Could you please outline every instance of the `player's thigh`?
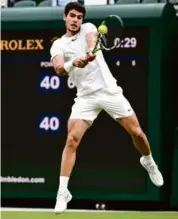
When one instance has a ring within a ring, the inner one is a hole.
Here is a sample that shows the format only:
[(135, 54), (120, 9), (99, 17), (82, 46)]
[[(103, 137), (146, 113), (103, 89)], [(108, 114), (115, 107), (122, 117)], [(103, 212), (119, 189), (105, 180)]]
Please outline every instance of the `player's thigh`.
[(87, 96), (80, 98), (76, 98), (74, 105), (73, 104), (71, 114), (69, 119), (72, 120), (80, 119), (83, 120), (88, 121), (88, 123), (92, 124), (94, 120), (95, 120), (99, 113), (100, 113), (101, 109), (96, 100), (97, 99), (92, 96)]
[(87, 130), (91, 125), (90, 122), (82, 119), (70, 119), (68, 122), (68, 139), (71, 138), (78, 142), (80, 142), (80, 141)]
[(128, 133), (132, 135), (140, 135), (138, 134), (142, 132), (142, 131), (137, 117), (135, 113), (133, 115), (126, 117), (116, 119), (121, 125), (122, 126), (126, 129), (124, 130), (127, 130)]
[(119, 91), (115, 93), (106, 93), (104, 99), (104, 101), (102, 101), (102, 106), (105, 111), (114, 119), (118, 119), (131, 116), (134, 114), (134, 111), (131, 106), (129, 102), (126, 97), (125, 97), (121, 91)]

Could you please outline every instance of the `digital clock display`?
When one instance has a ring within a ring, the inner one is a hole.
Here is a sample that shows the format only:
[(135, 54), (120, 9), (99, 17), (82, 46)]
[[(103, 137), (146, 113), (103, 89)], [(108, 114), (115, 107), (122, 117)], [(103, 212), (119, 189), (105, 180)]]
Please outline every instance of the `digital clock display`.
[[(76, 89), (70, 79), (66, 76), (60, 77), (54, 73), (50, 60), (50, 55), (49, 51), (54, 38), (59, 37), (64, 33), (64, 30), (56, 29), (51, 30), (30, 30), (2, 31), (1, 45), (2, 63), (2, 173), (1, 182), (2, 180), (2, 197), (12, 197), (55, 198), (58, 183), (60, 158), (65, 143), (67, 132), (67, 122), (69, 117), (76, 93)], [(147, 175), (139, 163), (139, 154), (135, 149), (127, 133), (114, 121), (104, 112), (102, 112), (88, 131), (80, 145), (80, 149), (78, 153), (76, 166), (71, 179), (70, 186), (75, 198), (106, 199), (120, 199), (120, 194), (127, 193), (132, 194), (145, 192)], [(104, 51), (104, 56), (112, 73), (124, 90), (124, 94), (129, 100), (134, 109), (145, 132), (147, 131), (147, 89), (148, 67), (148, 47), (149, 33), (147, 28), (126, 28), (120, 46), (112, 51)], [(115, 42), (119, 39), (115, 37)]]
[(123, 38), (119, 39), (121, 38), (115, 38), (114, 43), (114, 44), (118, 44), (117, 48), (135, 48), (137, 45), (137, 39), (134, 37), (132, 37), (128, 38), (130, 37), (127, 37)]

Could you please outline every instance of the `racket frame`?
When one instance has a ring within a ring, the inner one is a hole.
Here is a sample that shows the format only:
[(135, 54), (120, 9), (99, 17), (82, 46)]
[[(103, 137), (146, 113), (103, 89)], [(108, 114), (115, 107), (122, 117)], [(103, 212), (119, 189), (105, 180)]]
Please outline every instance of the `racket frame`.
[[(119, 46), (120, 42), (121, 44), (121, 39), (122, 33), (120, 33), (120, 40), (111, 47), (108, 47), (103, 44), (102, 41), (102, 39), (105, 43), (106, 45), (106, 41), (105, 34), (102, 34), (98, 33), (98, 35), (96, 43), (94, 48), (92, 52), (93, 54), (100, 50), (104, 50), (109, 51), (114, 49)], [(117, 15), (109, 15), (109, 16), (105, 18), (106, 19), (102, 21), (101, 24), (102, 25), (106, 25), (107, 27), (107, 20), (112, 19), (113, 17), (117, 19), (120, 23), (121, 28), (121, 32), (123, 32), (124, 24), (121, 18), (122, 17), (120, 17)]]

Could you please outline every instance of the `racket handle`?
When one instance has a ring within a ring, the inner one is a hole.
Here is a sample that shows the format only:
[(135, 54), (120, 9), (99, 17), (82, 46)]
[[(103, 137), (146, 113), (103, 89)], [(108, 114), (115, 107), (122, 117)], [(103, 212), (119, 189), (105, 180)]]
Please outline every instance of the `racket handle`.
[(94, 55), (97, 51), (101, 50), (101, 48), (97, 48), (93, 50), (92, 52)]

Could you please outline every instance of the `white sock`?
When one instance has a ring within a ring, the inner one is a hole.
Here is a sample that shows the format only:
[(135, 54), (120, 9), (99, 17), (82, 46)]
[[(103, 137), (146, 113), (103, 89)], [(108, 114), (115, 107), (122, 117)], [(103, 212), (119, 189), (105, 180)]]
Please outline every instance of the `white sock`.
[(66, 189), (68, 187), (69, 177), (65, 176), (60, 176), (60, 180), (59, 187), (61, 188), (65, 188)]
[(146, 162), (151, 163), (149, 162), (154, 162), (154, 160), (151, 153), (149, 155), (145, 156), (143, 156)]

